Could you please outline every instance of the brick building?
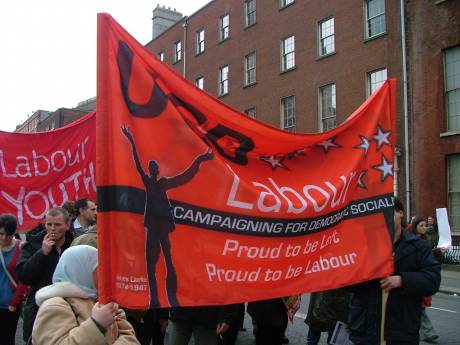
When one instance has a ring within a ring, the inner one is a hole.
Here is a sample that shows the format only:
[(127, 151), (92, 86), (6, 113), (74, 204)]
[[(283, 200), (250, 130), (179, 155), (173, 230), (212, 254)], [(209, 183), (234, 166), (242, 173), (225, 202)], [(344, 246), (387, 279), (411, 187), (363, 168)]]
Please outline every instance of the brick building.
[(95, 110), (96, 104), (96, 97), (81, 102), (74, 108), (60, 108), (52, 112), (50, 111), (38, 110), (20, 125), (17, 126), (14, 132), (22, 133), (39, 132), (47, 131), (62, 127), (78, 119)]
[[(399, 1), (381, 0), (316, 1), (308, 0), (213, 0), (188, 17), (184, 17), (173, 9), (157, 6), (153, 11), (153, 40), (145, 46), (181, 74), (207, 92), (243, 112), (273, 126), (296, 132), (314, 132), (326, 130), (341, 123), (389, 76), (398, 79), (397, 122), (397, 150), (394, 162), (395, 172), (395, 193), (408, 202), (408, 214), (432, 215), (437, 207), (448, 207), (452, 229), (460, 235), (460, 0)], [(16, 130), (27, 130), (33, 124), (43, 123), (40, 128), (47, 129), (52, 121), (58, 127), (70, 121), (64, 120), (57, 125), (57, 120), (45, 112), (33, 116)], [(95, 99), (83, 103), (82, 111), (89, 112), (95, 105)]]
[(424, 215), (433, 214), (435, 207), (448, 207), (451, 226), (460, 234), (460, 1), (440, 0), (436, 1), (407, 1), (406, 7), (408, 86), (408, 103), (410, 120), (409, 133), (411, 152), (411, 166), (412, 198), (416, 212)]
[(45, 120), (50, 114), (50, 112), (49, 111), (41, 110), (37, 110), (39, 111), (35, 111), (32, 115), (28, 117), (28, 119), (21, 124), (17, 126), (14, 132), (20, 133), (24, 133), (37, 132), (37, 129), (40, 122)]
[(190, 16), (182, 18), (145, 46), (158, 57), (205, 91), (243, 112), (273, 126), (296, 132), (314, 132), (326, 130), (341, 123), (389, 76), (398, 79), (397, 122), (397, 156), (395, 160), (395, 191), (402, 198), (411, 201), (408, 206), (409, 214), (432, 215), (437, 207), (448, 207), (453, 230), (460, 231), (460, 2), (451, 0), (426, 1), (352, 0), (347, 1), (253, 0), (213, 0)]
[(58, 128), (62, 127), (82, 117), (88, 113), (86, 112), (75, 109), (60, 108), (55, 111), (51, 113), (47, 118), (39, 122), (37, 129), (38, 132), (47, 131)]

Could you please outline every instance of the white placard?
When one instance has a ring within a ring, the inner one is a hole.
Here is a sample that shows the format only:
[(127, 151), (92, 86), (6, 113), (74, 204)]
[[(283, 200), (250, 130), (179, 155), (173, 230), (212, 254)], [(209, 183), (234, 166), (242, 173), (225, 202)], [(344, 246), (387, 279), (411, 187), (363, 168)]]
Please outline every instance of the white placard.
[(451, 230), (450, 227), (448, 219), (447, 210), (446, 208), (437, 208), (436, 211), (437, 220), (439, 235), (439, 240), (437, 246), (437, 248), (450, 248), (452, 244)]
[(353, 343), (349, 340), (349, 336), (350, 334), (346, 324), (340, 321), (337, 321), (329, 344), (336, 345), (352, 345)]

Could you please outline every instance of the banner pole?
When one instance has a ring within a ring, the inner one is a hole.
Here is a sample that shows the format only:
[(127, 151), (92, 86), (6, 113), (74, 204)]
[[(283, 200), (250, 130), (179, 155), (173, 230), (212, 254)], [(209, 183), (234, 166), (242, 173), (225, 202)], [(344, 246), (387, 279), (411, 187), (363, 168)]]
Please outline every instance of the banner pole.
[(381, 315), (381, 319), (380, 338), (380, 343), (381, 345), (385, 345), (386, 343), (384, 339), (385, 318), (386, 310), (386, 305), (388, 298), (388, 293), (383, 290), (382, 291), (381, 297), (382, 299), (382, 306), (381, 311), (382, 309)]

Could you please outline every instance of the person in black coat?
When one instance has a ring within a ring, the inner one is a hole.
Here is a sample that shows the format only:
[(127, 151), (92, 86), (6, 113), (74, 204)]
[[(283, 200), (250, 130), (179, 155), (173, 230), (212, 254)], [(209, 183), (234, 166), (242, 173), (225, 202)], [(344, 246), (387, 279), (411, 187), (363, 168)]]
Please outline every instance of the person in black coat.
[(401, 222), (404, 212), (402, 202), (395, 200), (395, 217), (394, 260), (395, 270), (394, 275), (381, 279), (381, 288), (389, 294), (387, 304), (385, 328), (385, 338), (387, 345), (412, 344), (419, 344), (419, 332), (421, 323), (422, 303), (423, 297), (434, 295), (439, 289), (441, 278), (440, 271), (442, 266), (436, 260), (428, 243), (412, 233), (407, 233), (402, 230)]
[[(421, 321), (422, 301), (423, 297), (435, 294), (439, 289), (441, 278), (440, 274), (441, 266), (435, 259), (428, 243), (415, 235), (404, 231), (402, 225), (404, 213), (403, 204), (395, 198), (393, 251), (394, 259), (394, 274), (379, 281), (380, 288), (389, 293), (385, 317), (384, 339), (388, 345), (414, 345), (419, 344), (419, 332)], [(377, 279), (353, 287), (349, 318), (350, 339), (357, 345), (370, 345), (379, 344), (380, 333), (381, 297)]]
[(69, 247), (73, 239), (73, 235), (69, 232), (70, 226), (70, 218), (68, 212), (62, 208), (57, 207), (49, 210), (46, 215), (45, 224), (45, 229), (38, 229), (26, 237), (26, 241), (22, 248), (21, 254), (15, 269), (18, 278), (22, 283), (32, 286), (23, 309), (23, 339), (27, 342), (32, 334), (33, 322), (38, 311), (38, 307), (35, 302), (35, 294), (39, 289), (52, 283), (52, 276), (62, 253)]
[(276, 298), (274, 299), (264, 300), (248, 303), (247, 311), (253, 320), (257, 328), (255, 333), (256, 339), (256, 345), (282, 345), (284, 335), (288, 322), (288, 315), (286, 306), (282, 298)]

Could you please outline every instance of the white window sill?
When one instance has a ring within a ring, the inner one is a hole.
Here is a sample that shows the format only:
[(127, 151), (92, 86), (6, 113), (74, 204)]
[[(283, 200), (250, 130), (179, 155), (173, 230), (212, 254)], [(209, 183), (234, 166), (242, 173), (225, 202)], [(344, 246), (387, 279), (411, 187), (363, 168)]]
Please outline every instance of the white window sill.
[(460, 130), (452, 130), (454, 131), (443, 132), (445, 133), (440, 133), (440, 136), (441, 138), (446, 137), (457, 135), (460, 135)]

